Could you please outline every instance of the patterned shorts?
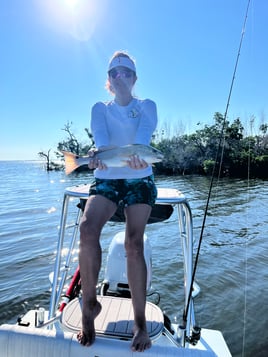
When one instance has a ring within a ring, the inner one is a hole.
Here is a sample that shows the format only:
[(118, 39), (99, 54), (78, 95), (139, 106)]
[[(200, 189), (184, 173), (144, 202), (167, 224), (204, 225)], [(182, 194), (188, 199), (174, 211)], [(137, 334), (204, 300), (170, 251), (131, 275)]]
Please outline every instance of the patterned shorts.
[(153, 206), (155, 202), (157, 195), (157, 189), (155, 185), (153, 175), (139, 179), (101, 179), (95, 178), (95, 181), (90, 185), (89, 195), (101, 195), (107, 198), (112, 201), (118, 205), (122, 203), (127, 206), (139, 203), (147, 204)]

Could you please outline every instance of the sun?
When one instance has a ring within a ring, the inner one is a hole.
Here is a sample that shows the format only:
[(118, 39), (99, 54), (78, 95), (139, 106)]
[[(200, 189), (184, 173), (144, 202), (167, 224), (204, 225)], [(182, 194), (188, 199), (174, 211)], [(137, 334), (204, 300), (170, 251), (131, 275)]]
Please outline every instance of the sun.
[(75, 12), (77, 8), (81, 5), (83, 5), (81, 4), (86, 1), (81, 0), (62, 0), (63, 7), (64, 5), (68, 11), (69, 8), (69, 11), (74, 12)]
[(71, 8), (73, 8), (80, 2), (82, 1), (80, 0), (80, 1), (78, 0), (64, 0), (64, 3), (67, 3), (65, 4)]
[(40, 11), (43, 18), (48, 25), (56, 30), (70, 34), (74, 38), (80, 41), (88, 41), (93, 35), (96, 29), (97, 25), (101, 23), (101, 19), (103, 16), (103, 8), (98, 0), (48, 0), (40, 2)]

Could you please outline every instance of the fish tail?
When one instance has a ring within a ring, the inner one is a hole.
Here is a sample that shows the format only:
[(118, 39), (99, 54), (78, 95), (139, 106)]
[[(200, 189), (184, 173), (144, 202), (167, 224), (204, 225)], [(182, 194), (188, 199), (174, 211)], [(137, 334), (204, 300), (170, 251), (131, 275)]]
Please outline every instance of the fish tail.
[(64, 156), (65, 164), (65, 171), (66, 175), (68, 175), (80, 166), (77, 160), (77, 155), (74, 154), (69, 152), (63, 151), (61, 151)]

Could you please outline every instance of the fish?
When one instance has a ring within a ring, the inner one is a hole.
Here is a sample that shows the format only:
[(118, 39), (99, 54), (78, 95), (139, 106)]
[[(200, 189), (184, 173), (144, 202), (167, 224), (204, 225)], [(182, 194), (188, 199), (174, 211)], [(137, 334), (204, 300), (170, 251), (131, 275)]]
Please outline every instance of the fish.
[(87, 165), (90, 159), (96, 159), (100, 160), (108, 167), (121, 167), (128, 166), (128, 161), (131, 157), (131, 156), (135, 155), (142, 159), (150, 165), (154, 163), (161, 162), (164, 157), (163, 153), (152, 146), (140, 144), (132, 144), (130, 145), (126, 145), (104, 150), (96, 150), (94, 156), (80, 156), (70, 152), (64, 151), (60, 151), (64, 155), (65, 165), (65, 171), (66, 175), (68, 175), (79, 167), (83, 165)]

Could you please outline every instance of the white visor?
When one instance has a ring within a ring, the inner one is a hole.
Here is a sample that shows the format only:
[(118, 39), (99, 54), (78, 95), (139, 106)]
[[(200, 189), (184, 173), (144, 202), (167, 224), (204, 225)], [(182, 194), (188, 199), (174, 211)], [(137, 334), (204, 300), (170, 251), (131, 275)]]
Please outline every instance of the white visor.
[(125, 67), (131, 70), (136, 73), (136, 69), (135, 65), (133, 61), (127, 57), (119, 56), (120, 57), (115, 57), (109, 64), (108, 72), (114, 68), (120, 66)]

